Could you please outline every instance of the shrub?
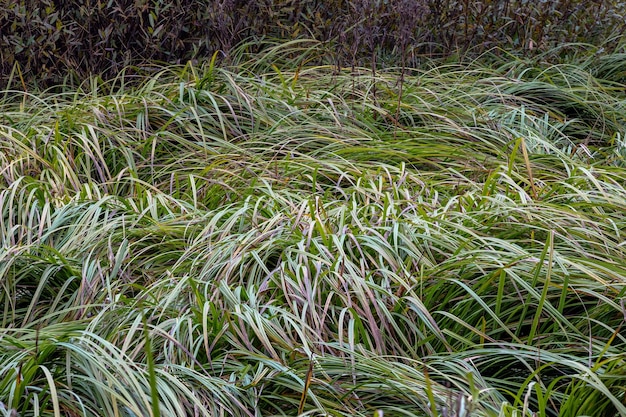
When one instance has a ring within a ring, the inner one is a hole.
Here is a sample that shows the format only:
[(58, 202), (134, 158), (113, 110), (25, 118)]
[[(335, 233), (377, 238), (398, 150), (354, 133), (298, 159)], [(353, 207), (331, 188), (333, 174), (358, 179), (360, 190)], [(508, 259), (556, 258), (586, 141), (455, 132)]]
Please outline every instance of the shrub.
[(523, 0), (405, 0), (397, 1), (373, 0), (344, 1), (298, 0), (264, 0), (252, 2), (240, 0), (219, 0), (208, 2), (197, 0), (76, 0), (65, 2), (50, 0), (0, 0), (0, 81), (22, 77), (21, 82), (47, 85), (96, 74), (108, 79), (124, 69), (137, 72), (145, 62), (179, 63), (213, 55), (218, 50), (227, 58), (234, 47), (249, 39), (254, 40), (246, 47), (252, 52), (260, 39), (280, 39), (311, 38), (328, 43), (328, 54), (323, 58), (342, 66), (366, 63), (376, 66), (381, 55), (387, 64), (413, 64), (420, 55), (447, 55), (458, 52), (474, 55), (495, 48), (533, 53), (573, 42), (600, 44), (623, 33), (624, 4), (615, 0), (587, 2), (580, 0), (568, 0), (532, 2)]

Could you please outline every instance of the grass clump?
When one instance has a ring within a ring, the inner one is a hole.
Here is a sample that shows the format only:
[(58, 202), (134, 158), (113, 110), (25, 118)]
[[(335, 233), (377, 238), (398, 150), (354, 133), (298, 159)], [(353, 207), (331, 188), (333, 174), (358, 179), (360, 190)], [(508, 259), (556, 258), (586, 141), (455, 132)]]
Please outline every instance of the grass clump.
[(467, 65), (434, 62), (418, 70), (356, 68), (338, 71), (334, 66), (289, 65), (275, 49), (268, 56), (221, 67), (213, 65), (168, 67), (140, 84), (127, 85), (122, 78), (58, 92), (4, 92), (2, 102), (0, 191), (1, 292), (0, 401), (6, 415), (237, 415), (580, 416), (626, 415), (624, 400), (624, 219), (625, 202), (623, 89), (616, 88), (615, 60), (586, 58), (557, 65), (519, 59), (505, 62), (493, 57)]

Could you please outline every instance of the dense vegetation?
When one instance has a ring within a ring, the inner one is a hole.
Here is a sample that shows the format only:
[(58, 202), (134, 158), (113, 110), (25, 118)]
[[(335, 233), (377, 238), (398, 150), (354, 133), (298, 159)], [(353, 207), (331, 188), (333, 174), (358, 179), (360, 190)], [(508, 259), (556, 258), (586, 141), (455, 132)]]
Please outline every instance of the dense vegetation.
[(563, 50), (554, 48), (573, 43), (602, 44), (607, 51), (614, 51), (625, 30), (626, 4), (620, 0), (483, 0), (479, 1), (459, 0), (203, 0), (0, 0), (0, 84), (12, 77), (28, 85), (43, 87), (59, 84), (79, 84), (90, 75), (96, 74), (103, 78), (115, 77), (121, 71), (144, 72), (146, 62), (183, 63), (220, 53), (220, 59), (229, 62), (244, 41), (251, 52), (259, 52), (261, 39), (314, 39), (324, 43), (327, 53), (338, 66), (418, 65), (422, 56), (475, 55), (498, 48), (527, 55), (542, 54), (552, 50), (558, 60)]
[(266, 54), (234, 57), (230, 66), (213, 64), (169, 66), (141, 82), (121, 76), (106, 82), (94, 78), (79, 87), (36, 92), (7, 90), (0, 93), (0, 237), (1, 315), (0, 348), (0, 410), (8, 416), (203, 416), (319, 415), (348, 416), (626, 416), (625, 255), (626, 206), (624, 53), (598, 55), (595, 48), (578, 47), (560, 64), (547, 64), (543, 59), (485, 56), (471, 65), (429, 60), (418, 69), (343, 69), (305, 64), (324, 50), (315, 42), (295, 41), (264, 48)]
[(281, 415), (477, 417), (626, 416), (626, 216), (626, 43), (623, 39), (625, 4), (618, 1), (295, 0), (261, 1), (138, 0), (0, 1), (0, 416), (258, 416)]

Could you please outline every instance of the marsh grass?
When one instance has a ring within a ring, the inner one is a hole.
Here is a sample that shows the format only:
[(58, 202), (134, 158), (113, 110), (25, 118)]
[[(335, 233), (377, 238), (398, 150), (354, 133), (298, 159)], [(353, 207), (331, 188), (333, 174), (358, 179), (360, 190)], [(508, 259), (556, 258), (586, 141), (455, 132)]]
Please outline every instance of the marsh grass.
[(624, 397), (625, 244), (624, 91), (618, 87), (619, 59), (587, 57), (555, 66), (527, 60), (502, 61), (492, 57), (466, 65), (433, 62), (417, 70), (355, 68), (338, 72), (334, 66), (308, 66), (305, 59), (292, 66), (280, 57), (303, 46), (296, 43), (226, 67), (208, 63), (167, 68), (139, 84), (97, 80), (63, 93), (6, 91), (1, 104), (0, 274), (2, 278), (0, 350), (0, 407), (5, 415), (243, 416), (280, 415), (540, 416), (626, 415)]

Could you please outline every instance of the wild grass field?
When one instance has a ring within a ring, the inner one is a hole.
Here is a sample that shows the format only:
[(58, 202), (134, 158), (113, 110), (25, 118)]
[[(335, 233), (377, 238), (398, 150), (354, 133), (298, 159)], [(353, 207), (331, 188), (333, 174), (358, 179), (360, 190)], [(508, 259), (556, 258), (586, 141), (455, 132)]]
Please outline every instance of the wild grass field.
[(308, 64), (319, 46), (301, 40), (268, 49), (263, 55), (241, 56), (226, 66), (210, 62), (166, 67), (146, 78), (91, 79), (80, 86), (37, 91), (21, 88), (18, 79), (0, 94), (0, 311), (0, 409), (5, 416), (266, 416), (274, 415), (495, 417), (534, 416), (626, 416), (626, 261), (626, 55), (619, 49), (609, 55), (579, 44), (560, 63), (500, 54), (464, 64), (426, 59), (419, 68), (347, 68)]

